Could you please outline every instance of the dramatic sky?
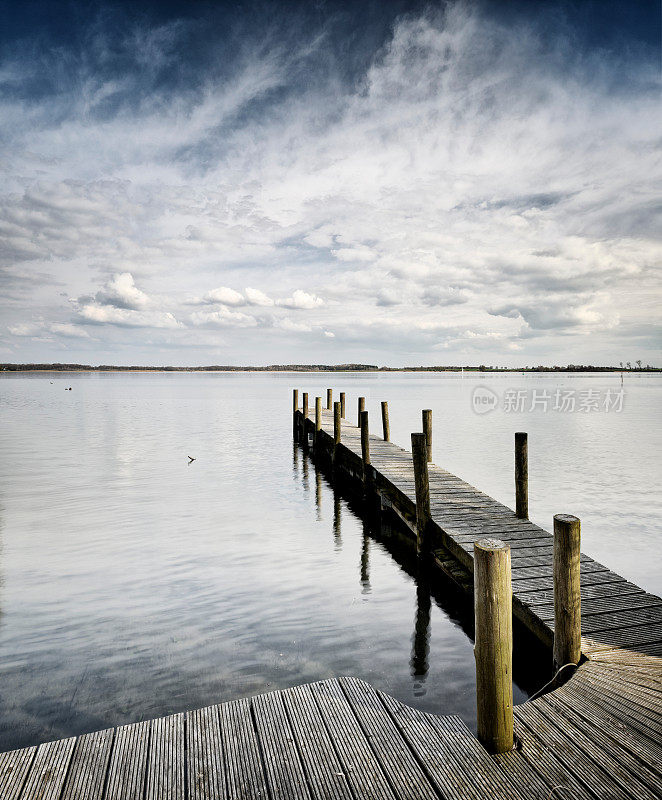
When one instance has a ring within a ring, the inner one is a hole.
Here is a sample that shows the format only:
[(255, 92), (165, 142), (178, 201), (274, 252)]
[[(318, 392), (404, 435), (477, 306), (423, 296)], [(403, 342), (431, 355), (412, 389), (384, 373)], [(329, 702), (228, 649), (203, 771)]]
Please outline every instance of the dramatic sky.
[(0, 360), (174, 365), (362, 362), (392, 365), (483, 363), (497, 365), (635, 362), (660, 364), (662, 133), (660, 94), (660, 3), (656, 0), (545, 2), (505, 0), (442, 3), (384, 2), (218, 3), (195, 0), (112, 3), (2, 0), (0, 9)]

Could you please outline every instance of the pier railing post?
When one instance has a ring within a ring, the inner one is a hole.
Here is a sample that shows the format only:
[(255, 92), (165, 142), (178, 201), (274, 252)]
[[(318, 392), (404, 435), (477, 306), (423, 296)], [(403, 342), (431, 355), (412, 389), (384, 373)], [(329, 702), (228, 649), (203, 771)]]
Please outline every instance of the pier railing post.
[(301, 440), (304, 447), (307, 447), (308, 442), (307, 425), (307, 421), (309, 409), (308, 404), (308, 393), (304, 392), (302, 395), (302, 415), (301, 436)]
[(503, 753), (512, 750), (514, 742), (513, 721), (512, 654), (512, 612), (511, 557), (509, 545), (495, 539), (483, 539), (474, 543), (475, 661), (476, 665), (477, 717), (478, 738), (491, 753)]
[(426, 409), (422, 411), (423, 432), (424, 432), (426, 439), (426, 453), (428, 462), (432, 462), (432, 410)]
[(322, 397), (316, 397), (315, 404), (315, 438), (314, 436), (315, 447), (317, 447), (318, 441), (318, 436), (321, 429), (322, 413), (322, 407), (321, 405), (322, 401)]
[(515, 482), (516, 504), (516, 516), (521, 519), (528, 519), (528, 436), (526, 432), (515, 432)]
[(364, 412), (365, 408), (365, 398), (363, 397), (359, 397), (358, 400), (358, 422), (357, 424), (360, 428), (361, 422), (361, 414)]
[(298, 407), (298, 389), (293, 389), (293, 437), (296, 441), (298, 438), (298, 421), (297, 417)]
[(411, 437), (416, 499), (417, 552), (421, 552), (425, 549), (427, 542), (427, 530), (430, 518), (430, 504), (429, 479), (427, 461), (427, 447), (424, 433), (412, 433)]
[(361, 444), (363, 467), (363, 472), (364, 482), (369, 479), (370, 460), (369, 431), (368, 412), (363, 409), (360, 413)]
[(333, 456), (335, 460), (337, 446), (340, 444), (341, 438), (341, 406), (340, 402), (334, 402), (334, 441)]
[(383, 435), (384, 441), (390, 441), (390, 428), (389, 423), (388, 404), (386, 401), (382, 401), (381, 404)]
[(345, 419), (345, 402), (346, 404), (345, 396), (345, 392), (340, 392), (340, 397), (341, 417)]
[(326, 400), (326, 409), (331, 411), (332, 407), (332, 389), (328, 388), (330, 389), (327, 389)]
[(571, 515), (554, 515), (554, 605), (555, 615), (553, 655), (555, 668), (558, 669), (566, 664), (577, 664), (581, 656), (581, 606), (580, 583), (580, 519)]

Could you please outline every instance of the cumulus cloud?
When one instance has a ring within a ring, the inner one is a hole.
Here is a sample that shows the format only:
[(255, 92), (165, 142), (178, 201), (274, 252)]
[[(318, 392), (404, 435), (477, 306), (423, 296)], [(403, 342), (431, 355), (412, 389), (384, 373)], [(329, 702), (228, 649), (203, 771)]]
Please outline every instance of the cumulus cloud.
[(203, 301), (207, 303), (218, 303), (229, 306), (239, 306), (244, 305), (246, 301), (243, 295), (239, 292), (228, 287), (221, 286), (215, 289), (211, 290), (204, 295)]
[(274, 306), (274, 301), (265, 293), (258, 289), (246, 287), (245, 292), (246, 300), (248, 304), (266, 307)]
[(126, 309), (135, 310), (143, 308), (149, 304), (149, 299), (146, 294), (136, 287), (133, 276), (130, 273), (126, 272), (114, 276), (110, 279), (103, 289), (96, 293), (95, 298), (96, 303), (103, 305), (109, 305), (119, 309)]
[(316, 295), (297, 288), (293, 293), (291, 297), (278, 300), (276, 305), (291, 309), (300, 309), (311, 310), (323, 305), (324, 301)]

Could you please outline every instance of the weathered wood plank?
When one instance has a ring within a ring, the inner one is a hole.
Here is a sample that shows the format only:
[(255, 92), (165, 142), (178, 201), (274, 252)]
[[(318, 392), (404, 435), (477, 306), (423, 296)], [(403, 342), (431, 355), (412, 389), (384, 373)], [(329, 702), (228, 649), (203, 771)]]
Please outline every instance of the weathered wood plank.
[(242, 699), (219, 706), (223, 751), (225, 755), (228, 795), (230, 799), (239, 798), (243, 800), (263, 800), (269, 796), (256, 733), (253, 722), (249, 700)]

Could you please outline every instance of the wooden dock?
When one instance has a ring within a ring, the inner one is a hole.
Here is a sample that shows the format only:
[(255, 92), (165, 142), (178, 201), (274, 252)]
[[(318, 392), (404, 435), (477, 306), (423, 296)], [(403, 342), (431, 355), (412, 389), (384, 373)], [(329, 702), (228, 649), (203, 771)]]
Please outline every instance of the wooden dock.
[[(581, 555), (582, 662), (567, 682), (514, 709), (516, 746), (512, 751), (491, 756), (458, 717), (420, 713), (354, 677), (328, 680), (149, 721), (70, 738), (0, 755), (0, 800), (144, 800), (278, 799), (331, 800), (508, 799), (517, 800), (662, 798), (662, 601), (586, 556)], [(512, 555), (513, 614), (550, 648), (554, 633), (553, 540), (550, 534), (439, 467), (429, 463), (431, 560), (467, 591), (472, 591), (473, 543), (487, 535), (508, 542)], [(329, 462), (342, 478), (366, 488), (366, 494), (416, 535), (416, 487), (411, 454), (380, 437), (368, 436), (369, 465), (359, 427), (343, 419), (335, 444), (333, 411), (319, 409), (317, 423), (295, 411), (295, 423), (305, 447), (314, 447), (315, 457)]]

